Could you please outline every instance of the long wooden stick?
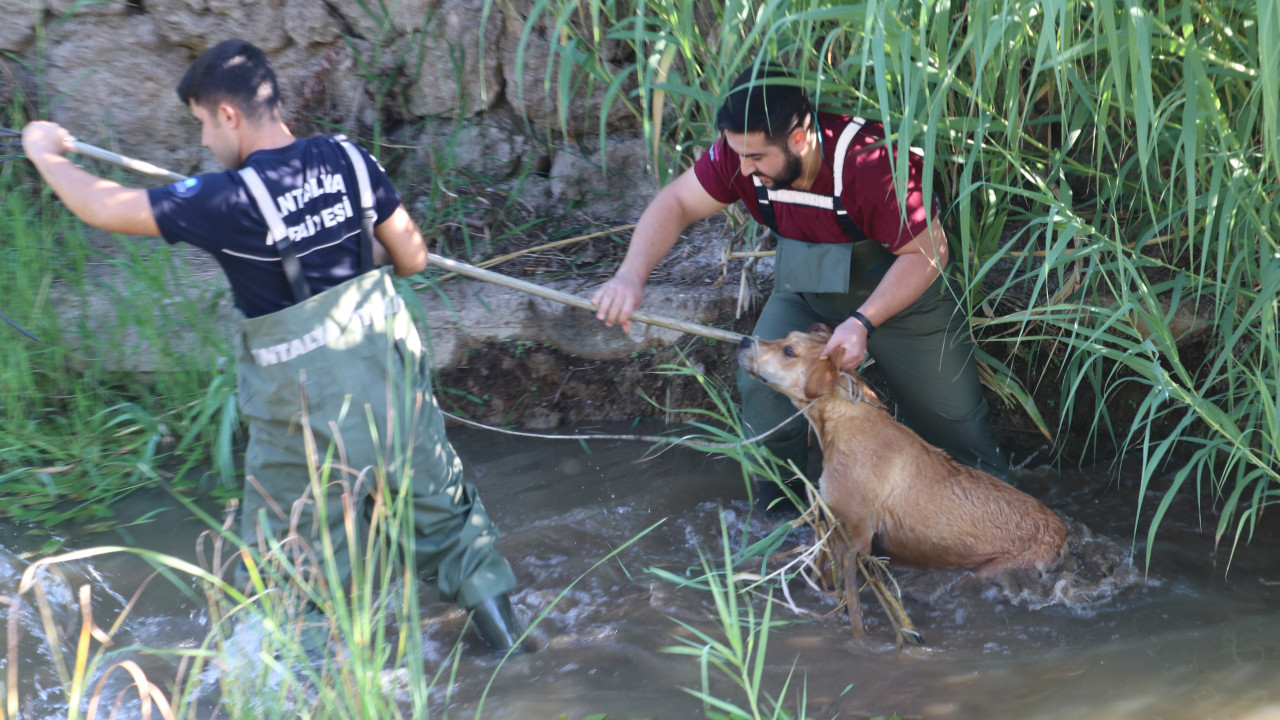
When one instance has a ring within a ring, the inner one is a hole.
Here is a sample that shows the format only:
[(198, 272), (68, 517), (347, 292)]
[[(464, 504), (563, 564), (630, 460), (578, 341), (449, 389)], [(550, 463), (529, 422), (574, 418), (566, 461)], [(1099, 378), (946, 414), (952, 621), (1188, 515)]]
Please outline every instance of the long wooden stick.
[[(486, 270), (451, 259), (429, 253), (429, 262), (467, 277), (492, 283), (518, 290), (539, 297), (594, 312), (597, 307), (586, 299), (573, 295)], [(738, 333), (675, 319), (657, 316), (635, 310), (631, 316), (631, 320), (647, 324), (659, 326), (705, 337), (735, 343), (740, 343), (744, 336)]]
[[(428, 257), (429, 263), (470, 278), (492, 283), (593, 312), (597, 307), (586, 299), (490, 271), (438, 255), (429, 252)], [(185, 180), (184, 176), (145, 162), (137, 160), (78, 141), (74, 143), (76, 153), (154, 178), (174, 182)], [(637, 311), (632, 313), (631, 320), (717, 340), (735, 343), (741, 342), (744, 336), (739, 333)]]
[(150, 163), (123, 156), (113, 152), (84, 143), (78, 140), (74, 140), (75, 153), (99, 160), (153, 178), (169, 182), (177, 182), (187, 179), (186, 176), (164, 169)]

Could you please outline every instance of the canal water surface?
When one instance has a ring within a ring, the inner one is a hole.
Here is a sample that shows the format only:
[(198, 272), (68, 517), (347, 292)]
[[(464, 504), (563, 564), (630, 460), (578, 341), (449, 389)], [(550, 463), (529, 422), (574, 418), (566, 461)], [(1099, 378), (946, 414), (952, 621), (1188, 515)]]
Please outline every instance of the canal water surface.
[[(1039, 583), (992, 585), (958, 574), (895, 570), (908, 610), (926, 645), (900, 649), (879, 607), (864, 593), (869, 632), (854, 638), (845, 615), (824, 616), (831, 604), (798, 582), (788, 588), (804, 615), (775, 605), (773, 617), (789, 623), (771, 634), (763, 686), (774, 694), (787, 687), (794, 717), (803, 688), (809, 718), (1164, 718), (1170, 720), (1280, 718), (1280, 540), (1269, 515), (1227, 565), (1229, 546), (1214, 552), (1215, 516), (1189, 496), (1178, 500), (1165, 520), (1146, 568), (1145, 524), (1135, 540), (1134, 519), (1140, 499), (1132, 472), (1102, 467), (1058, 472), (1043, 468), (1023, 471), (1018, 484), (1068, 519), (1082, 551), (1077, 567)], [(483, 430), (453, 429), (450, 435), (502, 536), (499, 544), (521, 583), (513, 598), (520, 615), (543, 618), (534, 632), (539, 651), (500, 662), (468, 636), (453, 677), (433, 689), (433, 717), (473, 718), (483, 697), (482, 718), (520, 720), (588, 717), (678, 719), (706, 717), (705, 705), (688, 691), (702, 689), (697, 660), (668, 651), (690, 633), (680, 623), (719, 638), (713, 597), (652, 570), (694, 577), (702, 556), (722, 559), (722, 518), (734, 549), (770, 534), (783, 520), (752, 513), (738, 464), (684, 447), (650, 454), (650, 444), (632, 441), (557, 441), (514, 437)], [(207, 631), (207, 613), (198, 595), (178, 593), (161, 579), (146, 591), (117, 636), (125, 644), (153, 647), (194, 647)], [(150, 573), (150, 567), (131, 556), (111, 555), (77, 562), (63, 570), (48, 599), (71, 628), (76, 624), (75, 587), (92, 584), (95, 610), (108, 618)], [(126, 543), (191, 559), (202, 524), (172, 508), (147, 521), (89, 537), (63, 537), (66, 549)], [(29, 602), (23, 610), (20, 673), (26, 719), (66, 717), (48, 646), (36, 641), (41, 625)], [(449, 605), (426, 601), (422, 631), (430, 663), (447, 663), (467, 618)], [(0, 596), (13, 593), (19, 575), (45, 539), (22, 528), (0, 526)], [(120, 511), (124, 519), (172, 502), (160, 495), (137, 495)], [(732, 682), (712, 672), (712, 692), (740, 706), (746, 699)], [(810, 541), (801, 529), (789, 535), (783, 549)], [(576, 428), (579, 433), (617, 433), (618, 427)], [(1160, 499), (1155, 491), (1144, 498), (1144, 514)], [(67, 637), (60, 650), (73, 655), (75, 637)], [(1136, 567), (1123, 564), (1132, 549)], [(625, 544), (613, 559), (592, 567)]]

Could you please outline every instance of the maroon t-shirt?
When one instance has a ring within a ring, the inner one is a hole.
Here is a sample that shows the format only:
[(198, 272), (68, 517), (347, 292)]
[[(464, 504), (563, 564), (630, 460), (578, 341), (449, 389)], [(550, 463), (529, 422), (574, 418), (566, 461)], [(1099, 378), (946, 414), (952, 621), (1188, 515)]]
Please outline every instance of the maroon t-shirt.
[[(879, 242), (891, 251), (896, 251), (926, 229), (929, 221), (924, 209), (922, 188), (923, 158), (908, 152), (908, 175), (905, 217), (899, 205), (891, 162), (893, 148), (885, 146), (883, 126), (879, 123), (867, 122), (850, 143), (844, 168), (844, 184), (841, 201), (849, 216), (868, 238)], [(740, 200), (755, 219), (761, 221), (752, 177), (740, 174), (740, 156), (721, 138), (694, 163), (695, 174), (705, 190), (716, 200), (728, 204)], [(839, 225), (833, 211), (796, 204), (774, 202), (773, 206), (778, 233), (784, 237), (810, 242), (825, 243), (847, 242), (849, 238)], [(817, 113), (824, 162), (809, 192), (831, 196), (834, 191), (834, 155), (840, 134), (852, 118), (828, 113)]]

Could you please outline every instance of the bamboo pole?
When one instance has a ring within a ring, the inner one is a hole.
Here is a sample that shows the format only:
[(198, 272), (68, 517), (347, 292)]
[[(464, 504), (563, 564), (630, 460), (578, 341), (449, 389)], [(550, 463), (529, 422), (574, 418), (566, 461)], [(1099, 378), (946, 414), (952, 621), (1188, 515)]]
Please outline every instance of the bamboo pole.
[[(492, 283), (514, 289), (539, 297), (594, 312), (596, 308), (594, 304), (583, 298), (483, 269), (441, 256), (429, 253), (429, 263), (449, 270), (463, 276)], [(744, 335), (734, 332), (637, 311), (632, 313), (630, 320), (733, 343), (740, 343)]]
[(113, 152), (84, 143), (78, 140), (73, 141), (76, 153), (120, 167), (143, 175), (168, 182), (177, 182), (187, 179), (187, 177), (146, 162), (123, 156)]
[[(583, 298), (483, 269), (429, 252), (428, 257), (429, 263), (449, 270), (463, 276), (518, 290), (539, 297), (594, 312), (596, 308), (594, 304)], [(151, 164), (83, 143), (77, 140), (74, 144), (76, 153), (151, 177), (177, 183), (188, 178)], [(637, 311), (631, 314), (631, 321), (663, 327), (703, 337), (737, 343), (743, 339), (743, 335), (735, 332)]]

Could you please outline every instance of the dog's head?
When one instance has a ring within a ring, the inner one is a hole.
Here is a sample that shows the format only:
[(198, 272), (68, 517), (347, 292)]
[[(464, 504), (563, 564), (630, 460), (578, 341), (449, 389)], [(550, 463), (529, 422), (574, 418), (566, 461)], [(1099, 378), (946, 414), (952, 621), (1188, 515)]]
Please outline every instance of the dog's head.
[(808, 332), (793, 331), (783, 338), (775, 340), (763, 340), (753, 337), (744, 338), (738, 353), (738, 362), (745, 371), (794, 401), (807, 402), (826, 394), (834, 388), (839, 372), (838, 364), (845, 349), (837, 348), (830, 357), (820, 355), (831, 335), (830, 327), (816, 323)]

